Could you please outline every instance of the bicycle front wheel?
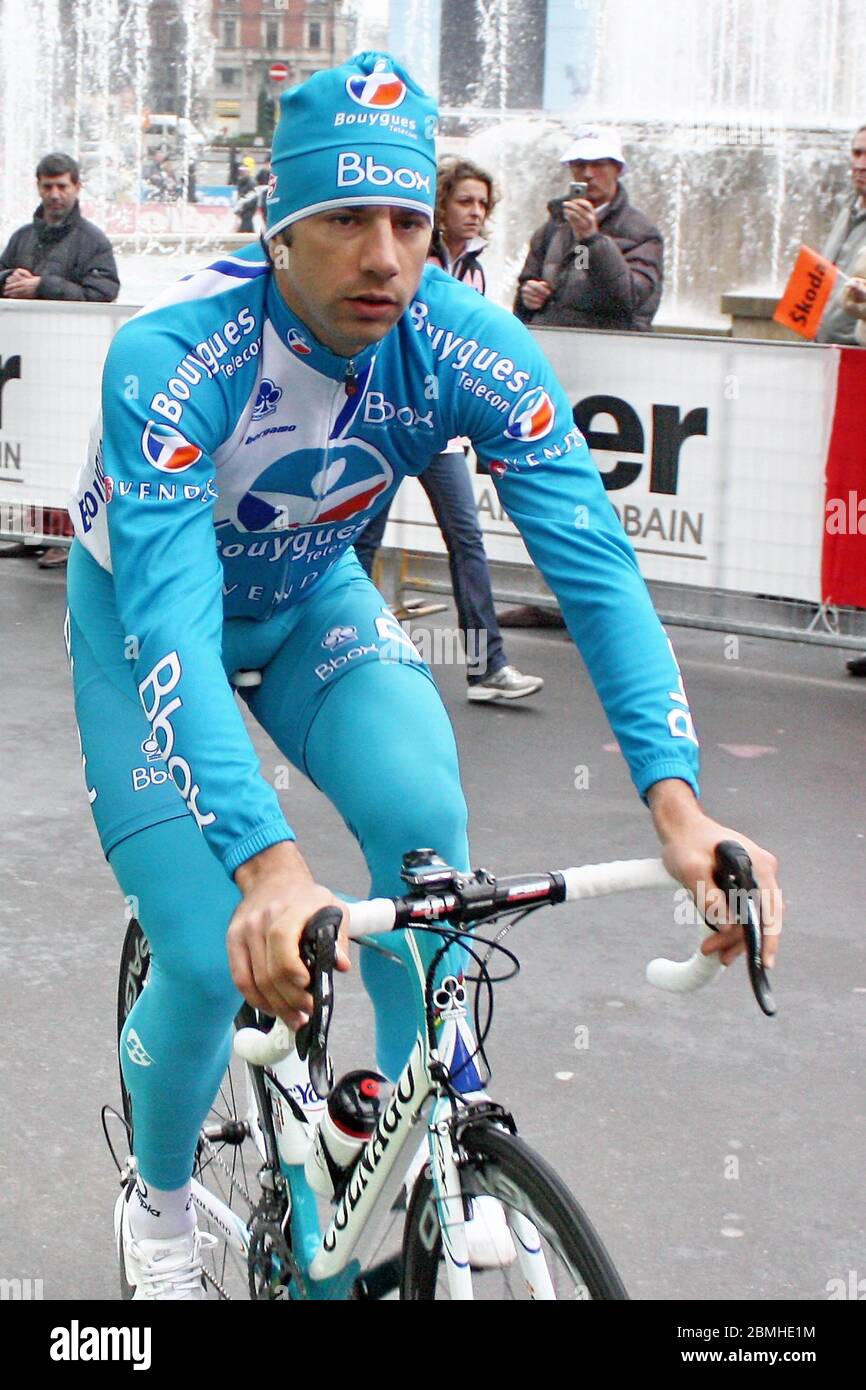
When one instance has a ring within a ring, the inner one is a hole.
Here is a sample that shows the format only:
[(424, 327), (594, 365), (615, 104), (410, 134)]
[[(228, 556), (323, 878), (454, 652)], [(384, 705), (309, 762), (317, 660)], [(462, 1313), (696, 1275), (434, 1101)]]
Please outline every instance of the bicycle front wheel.
[[(488, 1123), (468, 1124), (461, 1136), (460, 1179), (472, 1277), (472, 1297), (484, 1300), (624, 1300), (629, 1298), (610, 1258), (585, 1213), (552, 1168), (517, 1137)], [(439, 1211), (428, 1167), (417, 1179), (407, 1212), (404, 1234), (401, 1298), (412, 1301), (450, 1298)]]

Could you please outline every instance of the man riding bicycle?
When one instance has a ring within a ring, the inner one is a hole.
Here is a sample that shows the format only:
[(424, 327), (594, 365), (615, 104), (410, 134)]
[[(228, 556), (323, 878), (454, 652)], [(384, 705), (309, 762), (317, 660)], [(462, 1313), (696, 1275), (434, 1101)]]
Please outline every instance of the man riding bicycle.
[[(133, 1110), (138, 1178), (119, 1199), (116, 1217), (123, 1264), (137, 1299), (201, 1298), (199, 1245), (189, 1183), (199, 1131), (227, 1062), (239, 997), (297, 1027), (312, 1006), (297, 943), (306, 919), (336, 898), (316, 881), (259, 766), (236, 702), (232, 676), (260, 671), (260, 684), (237, 683), (250, 710), (284, 754), (332, 800), (364, 851), (374, 895), (399, 893), (401, 854), (419, 844), (431, 844), (450, 865), (469, 868), (465, 808), (452, 729), (430, 673), (355, 558), (352, 542), (407, 475), (416, 475), (456, 435), (468, 436), (561, 606), (661, 839), (668, 868), (688, 887), (712, 883), (713, 850), (720, 839), (738, 838), (752, 854), (757, 880), (775, 902), (774, 859), (744, 836), (706, 817), (697, 800), (697, 740), (677, 663), (562, 389), (530, 334), (518, 321), (426, 261), (435, 195), (435, 105), (388, 55), (366, 53), (285, 93), (274, 145), (265, 241), (187, 277), (124, 325), (110, 348), (103, 381), (103, 412), (72, 508), (77, 537), (70, 556), (68, 635), (87, 787), (103, 848), (152, 945), (150, 978), (124, 1029), (121, 1060)], [(396, 1077), (417, 1032), (400, 964), (371, 951), (361, 970), (376, 1010), (378, 1066)], [(727, 926), (710, 943), (726, 963), (742, 950), (742, 929)], [(440, 965), (442, 975), (460, 972), (460, 952), (452, 947)], [(430, 961), (439, 939), (424, 934), (417, 946)], [(344, 923), (337, 966), (349, 969)], [(778, 930), (778, 912), (771, 906), (764, 928)]]

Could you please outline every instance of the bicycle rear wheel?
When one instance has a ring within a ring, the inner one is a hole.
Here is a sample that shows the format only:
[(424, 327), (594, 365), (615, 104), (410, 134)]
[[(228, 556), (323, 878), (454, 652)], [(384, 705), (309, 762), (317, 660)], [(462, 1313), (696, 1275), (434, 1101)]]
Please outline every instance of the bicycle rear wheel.
[[(269, 1114), (263, 1114), (248, 1067), (238, 1059), (232, 1058), (204, 1123), (197, 1148), (192, 1176), (248, 1224), (264, 1197), (258, 1178), (266, 1159), (251, 1137), (271, 1122)], [(204, 1265), (210, 1298), (250, 1299), (247, 1257), (229, 1243), (222, 1230), (199, 1209), (198, 1220), (200, 1229), (216, 1235), (219, 1244), (207, 1255)], [(117, 1014), (117, 1044), (127, 1017), (146, 984), (150, 963), (150, 948), (140, 924), (134, 918), (129, 921), (121, 953)], [(124, 1117), (129, 1128), (130, 1148), (134, 1153), (132, 1110), (121, 1069), (120, 1078)], [(239, 1012), (237, 1026), (256, 1023), (254, 1013), (245, 1004)]]
[[(465, 1215), (482, 1224), (489, 1221), (491, 1229), (488, 1245), (503, 1252), (503, 1259), (492, 1267), (480, 1268), (471, 1257), (473, 1297), (482, 1300), (623, 1300), (629, 1298), (610, 1258), (584, 1212), (553, 1169), (517, 1137), (486, 1122), (466, 1125), (459, 1140), (464, 1157), (459, 1165)], [(428, 1168), (420, 1175), (414, 1187), (405, 1222), (401, 1298), (421, 1301), (450, 1298), (437, 1204)], [(504, 1231), (503, 1214), (509, 1231)]]

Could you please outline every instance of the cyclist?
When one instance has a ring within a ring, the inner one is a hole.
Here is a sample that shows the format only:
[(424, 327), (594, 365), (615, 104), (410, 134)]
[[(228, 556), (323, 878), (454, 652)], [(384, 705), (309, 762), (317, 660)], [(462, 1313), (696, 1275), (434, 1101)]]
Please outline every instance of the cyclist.
[[(138, 1177), (117, 1202), (116, 1226), (125, 1274), (140, 1299), (202, 1298), (200, 1248), (189, 1183), (199, 1130), (226, 1066), (239, 996), (297, 1026), (312, 1005), (297, 940), (310, 914), (335, 900), (307, 865), (253, 751), (230, 681), (239, 670), (261, 671), (261, 684), (240, 687), (247, 706), (285, 755), (331, 799), (364, 850), (374, 895), (398, 892), (402, 852), (429, 843), (452, 865), (468, 869), (466, 815), (452, 730), (429, 671), (359, 565), (350, 543), (408, 474), (418, 473), (455, 435), (468, 435), (560, 604), (659, 833), (668, 867), (693, 891), (712, 880), (713, 848), (722, 837), (745, 842), (763, 888), (775, 892), (774, 859), (744, 836), (709, 819), (697, 802), (697, 739), (676, 661), (560, 385), (521, 323), (436, 267), (426, 266), (436, 179), (433, 103), (388, 55), (365, 53), (286, 92), (274, 145), (265, 243), (216, 262), (160, 296), (118, 332), (105, 363), (102, 416), (71, 507), (77, 535), (70, 557), (68, 638), (87, 787), (104, 850), (152, 945), (150, 980), (123, 1029), (122, 1062), (133, 1109)], [(398, 963), (366, 952), (362, 975), (376, 1007), (378, 1065), (394, 1078), (417, 1031)], [(741, 929), (727, 926), (711, 943), (726, 963), (742, 950)], [(460, 970), (454, 947), (440, 966), (443, 975)], [(349, 969), (344, 925), (337, 966)], [(774, 900), (767, 925), (779, 926)]]

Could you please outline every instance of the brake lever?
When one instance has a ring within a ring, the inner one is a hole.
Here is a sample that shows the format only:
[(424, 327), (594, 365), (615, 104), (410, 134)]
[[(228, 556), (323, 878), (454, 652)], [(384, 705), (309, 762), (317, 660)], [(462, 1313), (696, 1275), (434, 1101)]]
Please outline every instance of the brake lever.
[(321, 1098), (326, 1100), (332, 1089), (332, 1078), (328, 1048), (328, 1036), (333, 1014), (333, 975), (336, 958), (336, 941), (343, 914), (339, 908), (328, 906), (316, 912), (305, 927), (300, 946), (301, 957), (310, 972), (313, 1011), (308, 1021), (295, 1035), (295, 1043), (298, 1054), (302, 1061), (308, 1059), (310, 1079), (314, 1089)]
[[(715, 855), (714, 882), (725, 894), (730, 904), (733, 891), (737, 909), (735, 920), (745, 928), (747, 967), (751, 987), (760, 1008), (769, 1018), (775, 1015), (776, 1007), (763, 962), (762, 951), (762, 935), (759, 910), (756, 901), (758, 887), (753, 874), (751, 861), (745, 848), (736, 841), (723, 841), (717, 845)], [(746, 907), (742, 908), (741, 892), (746, 895)]]

